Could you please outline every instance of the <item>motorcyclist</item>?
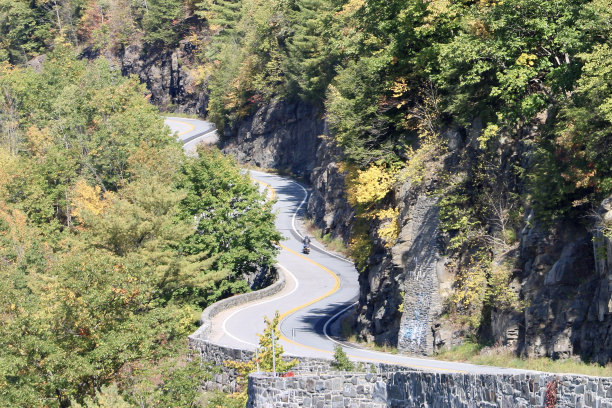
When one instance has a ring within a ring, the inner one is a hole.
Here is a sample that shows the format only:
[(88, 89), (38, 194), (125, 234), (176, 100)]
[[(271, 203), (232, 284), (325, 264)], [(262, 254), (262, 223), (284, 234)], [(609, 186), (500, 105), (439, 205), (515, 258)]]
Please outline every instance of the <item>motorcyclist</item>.
[(307, 236), (306, 235), (303, 239), (303, 251), (306, 252), (309, 250), (310, 243), (311, 241), (309, 237)]

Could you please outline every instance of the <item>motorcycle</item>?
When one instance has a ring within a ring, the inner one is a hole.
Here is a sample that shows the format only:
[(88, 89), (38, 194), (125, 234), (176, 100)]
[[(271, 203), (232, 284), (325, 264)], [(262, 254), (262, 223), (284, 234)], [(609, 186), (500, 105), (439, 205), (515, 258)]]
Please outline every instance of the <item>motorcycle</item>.
[(302, 253), (303, 252), (305, 254), (309, 254), (310, 252), (310, 247), (307, 245), (303, 245)]

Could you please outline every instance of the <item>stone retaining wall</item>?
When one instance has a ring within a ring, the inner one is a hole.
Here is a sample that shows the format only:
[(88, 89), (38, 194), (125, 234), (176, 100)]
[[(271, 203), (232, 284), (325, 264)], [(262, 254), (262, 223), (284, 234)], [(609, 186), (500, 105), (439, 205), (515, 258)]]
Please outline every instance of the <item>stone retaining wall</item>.
[(295, 377), (275, 378), (267, 374), (254, 374), (250, 376), (248, 389), (249, 399), (247, 407), (252, 408), (260, 407), (365, 408), (400, 407), (436, 407), (445, 408), (490, 407), (546, 407), (547, 384), (557, 384), (555, 407), (587, 407), (612, 408), (612, 378), (604, 378), (570, 375), (557, 376), (543, 373), (509, 375), (432, 373), (411, 371), (407, 372), (388, 372), (380, 374), (366, 373), (333, 373)]
[[(197, 356), (203, 361), (213, 364), (219, 369), (219, 373), (214, 373), (211, 379), (203, 381), (202, 387), (207, 390), (220, 390), (226, 392), (234, 392), (238, 388), (236, 371), (225, 366), (223, 362), (228, 360), (246, 362), (251, 360), (254, 355), (254, 351), (221, 346), (210, 341), (212, 319), (218, 314), (227, 309), (271, 296), (279, 292), (285, 287), (286, 281), (284, 273), (279, 273), (278, 278), (272, 285), (260, 290), (234, 296), (215, 303), (204, 310), (201, 316), (201, 325), (199, 329), (188, 337), (188, 346), (193, 357)], [(289, 360), (294, 358), (298, 359), (298, 365), (294, 368), (293, 373), (303, 374), (322, 373), (330, 371), (331, 360), (285, 356), (285, 359)]]
[(285, 288), (286, 280), (284, 273), (278, 273), (278, 278), (273, 284), (263, 289), (242, 294), (223, 299), (211, 305), (202, 311), (200, 320), (201, 324), (197, 331), (192, 334), (189, 338), (208, 339), (211, 332), (211, 326), (212, 318), (221, 312), (230, 308), (272, 296)]
[[(208, 362), (216, 366), (221, 371), (213, 374), (211, 380), (203, 380), (202, 387), (206, 390), (220, 390), (226, 392), (235, 392), (237, 388), (237, 375), (236, 371), (225, 366), (224, 362), (229, 360), (233, 361), (248, 362), (253, 358), (255, 353), (249, 350), (245, 350), (221, 346), (213, 343), (205, 339), (201, 339), (191, 336), (188, 339), (192, 357), (198, 356), (203, 361)], [(331, 371), (331, 360), (311, 358), (285, 356), (282, 358), (288, 361), (295, 358), (299, 362), (291, 371), (293, 375), (298, 375), (321, 374)], [(373, 369), (368, 366), (368, 369)]]
[(253, 351), (225, 347), (210, 342), (212, 319), (218, 314), (227, 309), (271, 296), (284, 289), (286, 282), (284, 273), (278, 273), (278, 278), (273, 284), (263, 289), (234, 296), (217, 302), (204, 309), (201, 315), (201, 325), (198, 330), (188, 337), (188, 346), (193, 356), (198, 356), (203, 361), (211, 363), (219, 368), (220, 372), (213, 374), (211, 380), (203, 380), (202, 387), (206, 390), (220, 390), (226, 392), (236, 392), (237, 385), (236, 381), (237, 377), (235, 370), (225, 367), (223, 362), (229, 360), (247, 362), (255, 355)]

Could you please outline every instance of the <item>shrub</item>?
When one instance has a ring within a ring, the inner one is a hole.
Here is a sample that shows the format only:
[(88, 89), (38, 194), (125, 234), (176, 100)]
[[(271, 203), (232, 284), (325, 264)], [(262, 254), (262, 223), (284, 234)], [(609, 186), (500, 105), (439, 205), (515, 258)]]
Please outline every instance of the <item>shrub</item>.
[(334, 348), (334, 356), (331, 365), (333, 368), (339, 371), (354, 371), (355, 368), (354, 363), (351, 362), (341, 346), (337, 344)]

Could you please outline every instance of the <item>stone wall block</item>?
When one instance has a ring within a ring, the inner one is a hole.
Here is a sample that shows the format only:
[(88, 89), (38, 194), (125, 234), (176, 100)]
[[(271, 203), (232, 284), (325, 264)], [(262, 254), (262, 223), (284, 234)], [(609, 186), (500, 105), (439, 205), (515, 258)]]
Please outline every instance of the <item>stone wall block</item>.
[[(517, 407), (544, 408), (546, 389), (545, 384), (558, 379), (557, 408), (580, 407), (612, 407), (612, 399), (608, 394), (612, 386), (612, 378), (601, 378), (573, 375), (556, 376), (552, 374), (495, 375), (491, 374), (460, 374), (386, 371), (377, 376), (369, 390), (363, 385), (354, 386), (353, 382), (354, 378), (373, 378), (372, 374), (356, 373), (341, 373), (314, 375), (304, 375), (307, 381), (293, 380), (284, 382), (284, 391), (275, 387), (278, 379), (263, 373), (252, 375), (249, 379), (249, 407), (261, 407), (272, 408), (289, 406), (308, 407), (396, 407), (459, 408), (482, 407), (513, 408)], [(330, 381), (331, 387), (313, 391), (306, 386), (313, 381), (323, 384)], [(343, 385), (341, 389), (335, 389), (336, 380)]]

